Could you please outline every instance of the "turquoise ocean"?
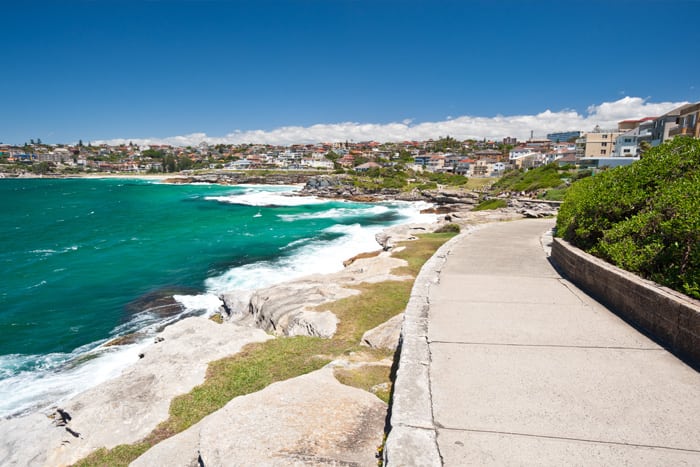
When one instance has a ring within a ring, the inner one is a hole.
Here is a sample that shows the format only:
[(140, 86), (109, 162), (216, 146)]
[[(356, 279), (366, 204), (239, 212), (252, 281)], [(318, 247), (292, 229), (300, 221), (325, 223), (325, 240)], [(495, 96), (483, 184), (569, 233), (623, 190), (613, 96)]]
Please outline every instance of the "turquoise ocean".
[[(163, 326), (189, 315), (213, 314), (221, 304), (216, 294), (231, 291), (249, 291), (309, 274), (333, 272), (342, 269), (342, 261), (360, 252), (378, 249), (373, 236), (385, 227), (400, 223), (434, 221), (434, 216), (418, 213), (424, 205), (405, 203), (369, 204), (326, 200), (291, 195), (299, 186), (228, 186), (201, 184), (174, 185), (145, 180), (123, 179), (0, 179), (0, 418), (50, 406), (116, 375), (138, 357), (138, 352)], [(141, 341), (121, 346), (104, 346), (111, 338), (136, 332), (143, 336)]]

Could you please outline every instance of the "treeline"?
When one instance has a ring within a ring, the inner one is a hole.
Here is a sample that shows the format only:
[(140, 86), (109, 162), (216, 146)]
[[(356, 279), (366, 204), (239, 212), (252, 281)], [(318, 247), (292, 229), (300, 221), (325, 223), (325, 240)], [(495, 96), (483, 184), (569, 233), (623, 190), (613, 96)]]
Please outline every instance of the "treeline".
[(567, 192), (557, 219), (557, 234), (578, 247), (622, 268), (696, 298), (700, 298), (700, 140), (684, 137), (677, 138), (647, 151), (641, 160), (629, 166), (606, 171), (574, 183)]

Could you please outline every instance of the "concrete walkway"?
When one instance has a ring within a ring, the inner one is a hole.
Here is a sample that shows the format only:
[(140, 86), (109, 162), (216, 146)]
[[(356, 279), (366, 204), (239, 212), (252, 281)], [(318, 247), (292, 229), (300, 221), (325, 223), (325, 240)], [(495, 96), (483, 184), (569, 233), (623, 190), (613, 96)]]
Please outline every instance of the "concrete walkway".
[(559, 276), (549, 263), (541, 242), (543, 234), (553, 226), (552, 220), (525, 220), (488, 225), (456, 239), (443, 250), (417, 281), (404, 324), (404, 340), (395, 389), (391, 431), (385, 448), (388, 465), (553, 465), (634, 465), (700, 465), (700, 375)]

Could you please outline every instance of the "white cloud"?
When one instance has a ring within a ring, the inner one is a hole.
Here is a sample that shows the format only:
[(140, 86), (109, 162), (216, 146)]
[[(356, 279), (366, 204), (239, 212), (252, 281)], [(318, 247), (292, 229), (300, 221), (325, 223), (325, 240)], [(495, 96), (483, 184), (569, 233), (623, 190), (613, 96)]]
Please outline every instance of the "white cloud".
[(114, 139), (92, 143), (122, 144), (131, 141), (137, 144), (169, 144), (179, 146), (196, 145), (200, 143), (219, 144), (260, 143), (287, 145), (297, 143), (311, 143), (345, 141), (395, 141), (435, 139), (447, 135), (460, 139), (474, 138), (500, 139), (507, 136), (528, 139), (532, 130), (536, 137), (543, 137), (548, 133), (560, 131), (579, 130), (588, 131), (598, 125), (602, 128), (616, 128), (618, 121), (661, 115), (687, 102), (667, 102), (653, 103), (638, 97), (625, 97), (613, 102), (606, 102), (588, 107), (585, 116), (574, 110), (566, 109), (554, 112), (549, 109), (534, 115), (495, 116), (489, 117), (461, 116), (440, 121), (415, 123), (410, 119), (385, 124), (352, 122), (315, 124), (311, 126), (286, 126), (267, 131), (263, 130), (236, 131), (219, 137), (209, 136), (205, 133), (192, 133), (187, 135), (157, 138)]

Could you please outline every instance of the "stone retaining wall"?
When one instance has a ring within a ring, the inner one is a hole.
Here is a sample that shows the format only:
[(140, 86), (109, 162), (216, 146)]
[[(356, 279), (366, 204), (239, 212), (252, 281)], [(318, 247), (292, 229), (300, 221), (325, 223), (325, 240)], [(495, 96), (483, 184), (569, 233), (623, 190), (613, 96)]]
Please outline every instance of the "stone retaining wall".
[(553, 243), (551, 259), (561, 274), (623, 318), (637, 327), (695, 367), (700, 369), (700, 302), (677, 292), (618, 268), (575, 247), (563, 240), (556, 238)]

